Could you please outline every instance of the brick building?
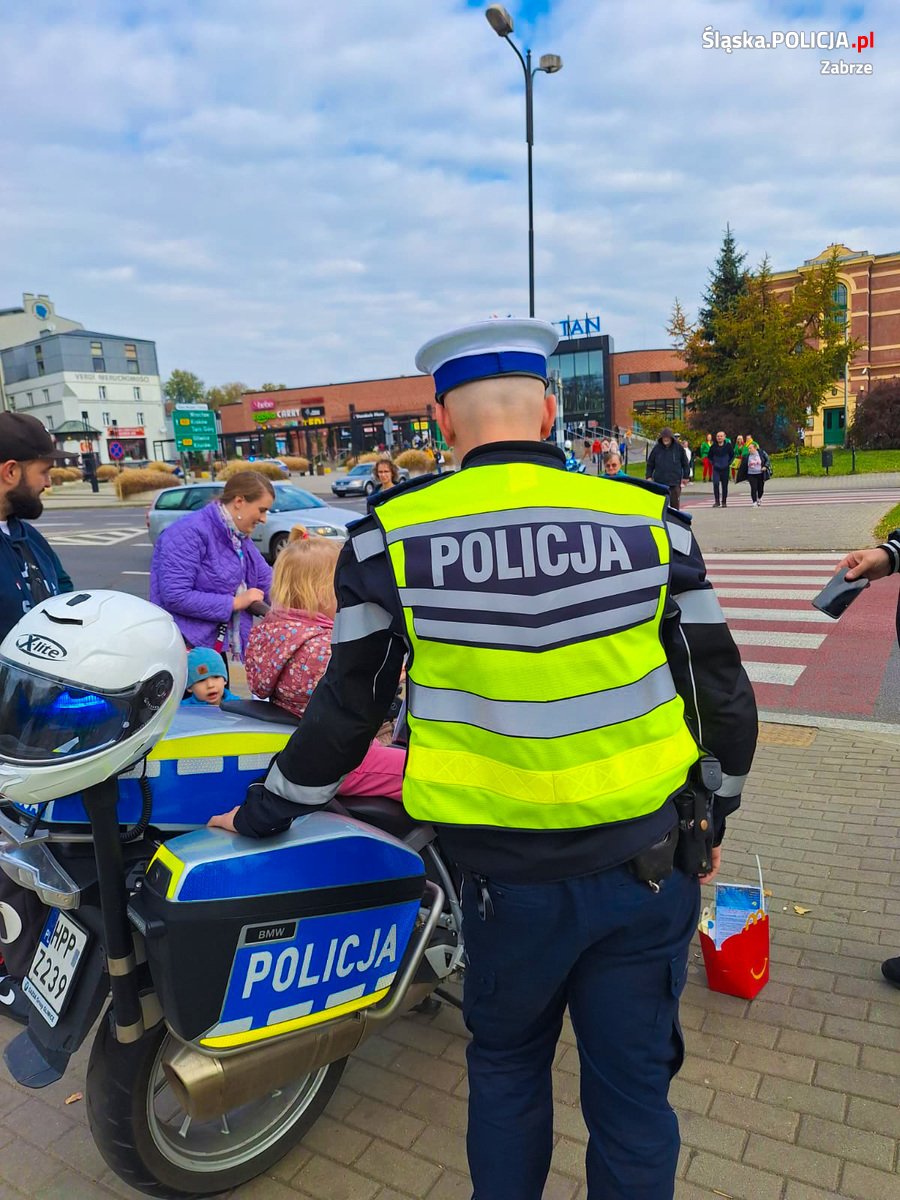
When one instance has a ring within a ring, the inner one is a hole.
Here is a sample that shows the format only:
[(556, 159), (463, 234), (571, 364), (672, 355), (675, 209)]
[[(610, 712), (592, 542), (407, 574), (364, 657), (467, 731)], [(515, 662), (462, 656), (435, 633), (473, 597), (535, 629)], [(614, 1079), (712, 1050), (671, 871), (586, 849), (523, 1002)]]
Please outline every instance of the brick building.
[(806, 444), (815, 446), (844, 444), (846, 429), (852, 421), (858, 397), (876, 382), (900, 375), (900, 253), (874, 255), (836, 244), (828, 247), (815, 258), (807, 260), (797, 270), (774, 273), (773, 280), (787, 288), (796, 286), (804, 274), (827, 261), (834, 250), (838, 253), (840, 281), (834, 297), (835, 304), (846, 311), (849, 335), (862, 341), (863, 346), (851, 363), (845, 378), (831, 388), (817, 414), (810, 414), (807, 421)]
[(671, 348), (663, 348), (612, 353), (611, 360), (613, 424), (621, 429), (632, 427), (637, 415), (643, 412), (664, 415), (675, 426), (684, 426), (684, 400), (682, 394), (683, 361), (677, 351)]
[(384, 420), (388, 415), (395, 423), (394, 442), (412, 441), (413, 435), (428, 430), (434, 407), (434, 385), (430, 376), (416, 375), (273, 391), (245, 393), (238, 403), (225, 406), (219, 411), (227, 452), (246, 454), (260, 450), (262, 436), (267, 431), (274, 433), (277, 453), (309, 455), (326, 451), (335, 454), (342, 450), (363, 451), (386, 441)]

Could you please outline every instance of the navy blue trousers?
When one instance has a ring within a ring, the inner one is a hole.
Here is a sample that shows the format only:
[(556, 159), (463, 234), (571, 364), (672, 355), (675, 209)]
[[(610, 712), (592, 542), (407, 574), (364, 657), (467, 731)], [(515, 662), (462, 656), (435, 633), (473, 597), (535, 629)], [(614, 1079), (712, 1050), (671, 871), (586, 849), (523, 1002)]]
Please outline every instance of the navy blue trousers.
[(594, 875), (554, 883), (509, 885), (491, 881), (488, 885), (493, 911), (480, 918), (477, 889), (469, 877), (463, 887), (464, 933), (469, 964), (465, 978), (464, 1017), (473, 1038), (467, 1051), (470, 1096), (467, 1147), (475, 1200), (540, 1200), (549, 1169), (553, 1142), (552, 1065), (566, 1007), (570, 1012), (580, 1057), (582, 1109), (589, 1136), (586, 1163), (589, 1200), (671, 1200), (680, 1141), (677, 1119), (667, 1100), (668, 1086), (682, 1063), (684, 1050), (677, 1007), (686, 974), (688, 945), (699, 914), (699, 884), (676, 870), (657, 895), (622, 866)]

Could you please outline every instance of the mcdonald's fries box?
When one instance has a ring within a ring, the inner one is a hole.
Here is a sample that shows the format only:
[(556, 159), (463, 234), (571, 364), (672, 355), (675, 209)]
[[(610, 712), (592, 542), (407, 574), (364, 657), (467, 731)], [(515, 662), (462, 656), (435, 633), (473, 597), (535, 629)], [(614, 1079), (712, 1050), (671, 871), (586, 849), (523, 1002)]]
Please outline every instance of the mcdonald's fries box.
[(713, 909), (703, 909), (699, 927), (701, 948), (709, 989), (746, 999), (753, 999), (769, 980), (769, 922), (766, 910), (763, 887), (718, 884), (716, 888), (716, 903)]
[(129, 908), (129, 917), (144, 937), (153, 980), (168, 1023), (179, 1036), (214, 1051), (234, 1049), (338, 1017), (377, 1002), (387, 994), (409, 944), (424, 888), (424, 865), (420, 856), (400, 841), (360, 821), (318, 811), (297, 819), (289, 831), (266, 840), (241, 838), (220, 830), (204, 829), (173, 838), (159, 847)]

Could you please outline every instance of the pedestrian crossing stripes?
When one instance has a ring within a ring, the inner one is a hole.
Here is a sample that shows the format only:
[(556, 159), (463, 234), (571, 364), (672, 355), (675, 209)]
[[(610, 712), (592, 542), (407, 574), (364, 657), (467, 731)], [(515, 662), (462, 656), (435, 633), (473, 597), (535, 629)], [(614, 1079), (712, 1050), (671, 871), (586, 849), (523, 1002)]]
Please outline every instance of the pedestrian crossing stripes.
[(146, 528), (114, 528), (78, 529), (70, 531), (56, 530), (48, 531), (46, 536), (49, 543), (54, 546), (85, 547), (105, 547), (131, 540), (139, 536), (146, 536)]
[(811, 601), (834, 574), (843, 553), (835, 551), (815, 554), (792, 553), (738, 554), (717, 553), (706, 556), (707, 572), (723, 607), (723, 612), (738, 646), (749, 678), (754, 684), (775, 685), (781, 693), (796, 685), (838, 623), (811, 607)]
[[(764, 493), (760, 508), (801, 505), (799, 506), (885, 502), (892, 505), (900, 502), (900, 489), (893, 488), (859, 489), (809, 491), (787, 491), (771, 490)], [(681, 507), (696, 510), (714, 508), (714, 498), (711, 494), (695, 495), (682, 492)], [(726, 507), (752, 507), (749, 493), (730, 489)]]

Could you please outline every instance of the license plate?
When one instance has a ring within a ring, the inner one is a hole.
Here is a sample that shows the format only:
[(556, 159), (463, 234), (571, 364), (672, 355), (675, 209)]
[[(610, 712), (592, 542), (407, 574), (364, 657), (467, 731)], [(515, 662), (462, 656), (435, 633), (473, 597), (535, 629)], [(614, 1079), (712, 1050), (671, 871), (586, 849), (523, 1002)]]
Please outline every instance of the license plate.
[(64, 1009), (87, 945), (88, 935), (75, 921), (59, 910), (53, 910), (45, 926), (29, 971), (23, 982), (23, 991), (50, 1027), (56, 1025)]

